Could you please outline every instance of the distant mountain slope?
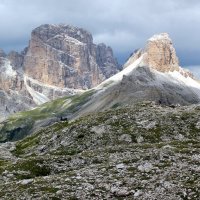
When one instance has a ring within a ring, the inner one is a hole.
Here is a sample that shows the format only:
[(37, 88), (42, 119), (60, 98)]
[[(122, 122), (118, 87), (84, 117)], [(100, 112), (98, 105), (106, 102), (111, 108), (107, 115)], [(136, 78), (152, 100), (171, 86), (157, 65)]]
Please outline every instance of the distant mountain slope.
[(101, 110), (113, 107), (125, 105), (130, 105), (144, 100), (153, 101), (159, 104), (169, 105), (174, 104), (186, 105), (191, 104), (196, 104), (200, 102), (200, 83), (193, 77), (192, 73), (180, 67), (171, 40), (167, 34), (161, 34), (154, 36), (148, 40), (146, 48), (138, 51), (130, 58), (124, 66), (124, 70), (108, 79), (95, 88), (96, 89), (96, 93), (87, 104), (86, 103), (77, 115), (78, 116), (87, 113)]
[(88, 91), (81, 94), (73, 95), (68, 97), (64, 97), (41, 105), (34, 109), (27, 111), (19, 112), (10, 116), (8, 119), (0, 123), (0, 142), (13, 141), (21, 139), (43, 127), (45, 127), (54, 123), (61, 120), (61, 117), (71, 119), (74, 113), (75, 113), (80, 109), (82, 105), (89, 101), (89, 100), (94, 93), (93, 89)]
[(74, 95), (82, 91), (96, 86), (103, 81), (119, 71), (119, 65), (113, 55), (112, 49), (104, 44), (103, 43), (98, 45), (94, 44), (92, 36), (89, 32), (81, 28), (67, 25), (51, 25), (45, 24), (33, 30), (30, 39), (29, 45), (23, 52), (19, 53), (12, 51), (7, 55), (0, 49), (0, 110), (1, 112), (0, 121), (10, 114), (16, 112), (28, 109), (59, 97)]

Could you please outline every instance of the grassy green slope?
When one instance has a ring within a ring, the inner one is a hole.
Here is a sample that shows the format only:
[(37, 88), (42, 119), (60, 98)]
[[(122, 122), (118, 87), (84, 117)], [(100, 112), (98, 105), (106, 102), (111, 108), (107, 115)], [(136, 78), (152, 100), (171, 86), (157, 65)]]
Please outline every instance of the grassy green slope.
[[(199, 106), (190, 110), (179, 108), (174, 109), (169, 107), (162, 107), (154, 106), (150, 103), (145, 103), (143, 104), (137, 104), (132, 107), (128, 107), (113, 109), (83, 117), (71, 123), (60, 122), (56, 123), (37, 132), (21, 141), (18, 142), (16, 150), (19, 152), (23, 149), (22, 154), (36, 151), (37, 147), (46, 145), (48, 153), (53, 149), (55, 149), (56, 139), (60, 142), (65, 140), (69, 141), (68, 149), (75, 149), (82, 152), (85, 149), (93, 149), (99, 147), (104, 147), (108, 145), (125, 144), (129, 140), (135, 143), (156, 143), (168, 141), (175, 141), (196, 140), (197, 142), (200, 135), (200, 130), (199, 121), (200, 113)], [(54, 138), (57, 134), (59, 137), (54, 139), (55, 144), (51, 143), (51, 138)], [(62, 145), (56, 147), (60, 149)]]
[(76, 95), (68, 97), (65, 97), (43, 104), (32, 110), (17, 113), (9, 117), (7, 120), (0, 124), (0, 142), (18, 140), (24, 137), (29, 134), (36, 123), (37, 122), (42, 120), (54, 118), (53, 122), (54, 121), (59, 121), (60, 116), (65, 116), (70, 115), (76, 112), (82, 105), (88, 101), (90, 97), (94, 92), (92, 89), (81, 94)]

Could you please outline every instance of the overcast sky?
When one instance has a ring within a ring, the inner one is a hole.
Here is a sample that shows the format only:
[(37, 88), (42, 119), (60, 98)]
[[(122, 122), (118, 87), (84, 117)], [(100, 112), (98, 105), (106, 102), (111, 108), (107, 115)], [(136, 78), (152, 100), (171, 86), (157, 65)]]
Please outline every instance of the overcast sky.
[(123, 62), (133, 50), (144, 46), (147, 39), (156, 33), (165, 32), (169, 33), (173, 41), (182, 66), (193, 66), (189, 69), (199, 72), (200, 64), (200, 0), (168, 0), (164, 1), (160, 0), (0, 0), (0, 47), (6, 51), (15, 50), (21, 51), (28, 43), (31, 30), (40, 25), (46, 23), (63, 23), (78, 26), (86, 29), (92, 33), (96, 43), (104, 42), (112, 47), (116, 56), (120, 62)]

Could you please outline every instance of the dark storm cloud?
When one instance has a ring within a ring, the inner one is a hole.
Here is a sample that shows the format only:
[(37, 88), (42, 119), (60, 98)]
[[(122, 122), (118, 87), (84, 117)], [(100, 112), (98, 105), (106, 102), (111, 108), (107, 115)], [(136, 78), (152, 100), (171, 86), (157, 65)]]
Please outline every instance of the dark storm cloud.
[(71, 24), (82, 27), (93, 33), (95, 43), (104, 42), (112, 47), (119, 59), (123, 61), (133, 50), (144, 46), (147, 39), (155, 33), (168, 32), (173, 40), (182, 65), (195, 65), (200, 64), (200, 0), (170, 0), (166, 1), (156, 0), (114, 0), (110, 1), (106, 0), (36, 0), (32, 1), (24, 0), (0, 0), (0, 47), (8, 51), (12, 49), (20, 50), (27, 45), (31, 30), (41, 24), (48, 23), (62, 23)]

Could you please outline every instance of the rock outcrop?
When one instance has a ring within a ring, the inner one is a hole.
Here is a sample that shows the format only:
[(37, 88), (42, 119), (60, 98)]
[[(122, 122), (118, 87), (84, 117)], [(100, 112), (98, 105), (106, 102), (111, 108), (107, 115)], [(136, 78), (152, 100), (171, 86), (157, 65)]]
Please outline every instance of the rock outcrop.
[(163, 34), (155, 35), (149, 39), (145, 50), (146, 53), (144, 57), (144, 63), (149, 66), (150, 66), (158, 71), (163, 72), (167, 72), (177, 70), (179, 69), (179, 63), (174, 47), (172, 46), (172, 42), (167, 33), (161, 33)]
[(0, 111), (1, 115), (0, 117), (0, 121), (2, 120), (11, 113), (14, 113), (23, 110), (27, 109), (36, 105), (32, 99), (25, 86), (24, 83), (22, 71), (22, 67), (21, 66), (17, 64), (17, 62), (21, 62), (19, 58), (20, 58), (19, 55), (10, 54), (11, 57), (4, 55), (6, 54), (1, 54), (0, 59)]
[[(150, 200), (157, 199), (169, 200), (174, 199), (200, 199), (200, 169), (199, 165), (200, 157), (199, 141), (200, 137), (200, 105), (181, 106), (200, 102), (200, 84), (189, 75), (179, 66), (177, 57), (168, 39), (164, 42), (160, 38), (166, 37), (162, 34), (161, 36), (156, 36), (156, 41), (150, 39), (145, 50), (137, 51), (134, 56), (130, 58), (125, 69), (103, 82), (98, 86), (92, 89), (70, 97), (65, 97), (44, 104), (35, 109), (14, 115), (0, 124), (0, 141), (6, 143), (0, 144), (0, 199), (12, 199), (123, 199), (130, 200), (135, 199), (142, 200), (146, 199)], [(45, 79), (36, 79), (39, 73), (34, 77), (30, 77), (31, 74), (20, 74), (20, 68), (11, 66), (20, 64), (20, 55), (14, 53), (11, 57), (19, 59), (13, 63), (1, 52), (1, 74), (0, 78), (2, 87), (7, 94), (14, 92), (13, 85), (18, 84), (18, 79), (24, 81), (21, 87), (15, 87), (20, 95), (22, 90), (27, 92), (34, 101), (40, 101), (49, 95), (48, 91), (51, 87), (53, 91), (60, 90), (65, 86), (62, 82), (57, 81), (57, 87), (51, 85), (50, 72)], [(102, 50), (97, 50), (100, 59), (95, 63), (102, 68), (102, 75), (106, 76), (103, 65), (97, 64), (108, 62), (103, 58), (111, 56), (111, 50)], [(166, 50), (162, 49), (166, 43)], [(40, 58), (38, 62), (43, 62)], [(29, 137), (24, 137), (32, 133)], [(79, 83), (77, 79), (77, 88)]]
[(23, 66), (24, 56), (24, 52), (21, 53), (21, 54), (17, 52), (13, 51), (11, 51), (8, 55), (7, 57), (10, 62), (11, 66), (16, 70), (20, 71), (22, 74)]
[(183, 105), (196, 104), (200, 103), (200, 85), (198, 81), (194, 79), (192, 73), (180, 67), (176, 53), (168, 34), (164, 33), (165, 34), (156, 35), (149, 39), (145, 48), (136, 51), (129, 59), (124, 66), (124, 70), (113, 76), (101, 84), (97, 88), (97, 93), (79, 112), (75, 117), (79, 117), (87, 113), (97, 112), (102, 110), (125, 105), (131, 105), (143, 101), (153, 101), (162, 105)]
[(128, 60), (124, 66), (124, 68), (131, 64), (141, 56), (143, 56), (143, 63), (144, 65), (156, 70), (160, 72), (170, 72), (177, 71), (179, 72), (186, 77), (188, 77), (188, 76), (192, 78), (194, 77), (192, 73), (187, 70), (185, 70), (179, 66), (179, 61), (174, 47), (172, 41), (167, 33), (160, 33), (162, 34), (155, 35), (149, 39), (145, 48), (143, 49), (136, 50), (133, 54)]
[(32, 31), (30, 42), (28, 47), (24, 49), (24, 51), (20, 53), (12, 51), (7, 55), (3, 50), (0, 50), (0, 90), (1, 94), (0, 99), (0, 109), (2, 116), (7, 116), (7, 114), (34, 107), (36, 105), (67, 95), (72, 95), (81, 92), (81, 90), (92, 88), (119, 71), (119, 66), (113, 55), (112, 49), (104, 44), (97, 45), (93, 43), (92, 35), (87, 31), (83, 29), (67, 25), (42, 25)]
[[(163, 72), (156, 70), (153, 66), (149, 66), (145, 63), (146, 61), (147, 52), (143, 53), (139, 51), (137, 52), (138, 57), (134, 62), (129, 64), (125, 69), (103, 82), (99, 85), (91, 90), (69, 97), (65, 97), (61, 99), (44, 104), (40, 106), (32, 112), (32, 110), (23, 113), (23, 115), (14, 115), (15, 121), (10, 120), (0, 124), (0, 141), (15, 140), (32, 133), (32, 130), (37, 130), (47, 123), (51, 124), (52, 122), (59, 121), (62, 116), (70, 120), (74, 120), (88, 114), (106, 110), (118, 107), (123, 107), (129, 105), (134, 105), (140, 102), (147, 101), (154, 102), (159, 105), (165, 105), (174, 107), (184, 105), (196, 104), (200, 103), (200, 83), (194, 79), (188, 76), (186, 77), (182, 72), (183, 68), (179, 67), (180, 71), (169, 71)], [(41, 94), (34, 93), (35, 90), (44, 90), (44, 85), (42, 85), (34, 79), (32, 79), (25, 77), (26, 87), (35, 100), (42, 100)], [(120, 139), (125, 140), (129, 140), (125, 135)], [(51, 95), (48, 92), (44, 94)], [(16, 135), (16, 129), (18, 130)], [(134, 56), (131, 58), (135, 59)], [(152, 124), (148, 126), (151, 127)]]

